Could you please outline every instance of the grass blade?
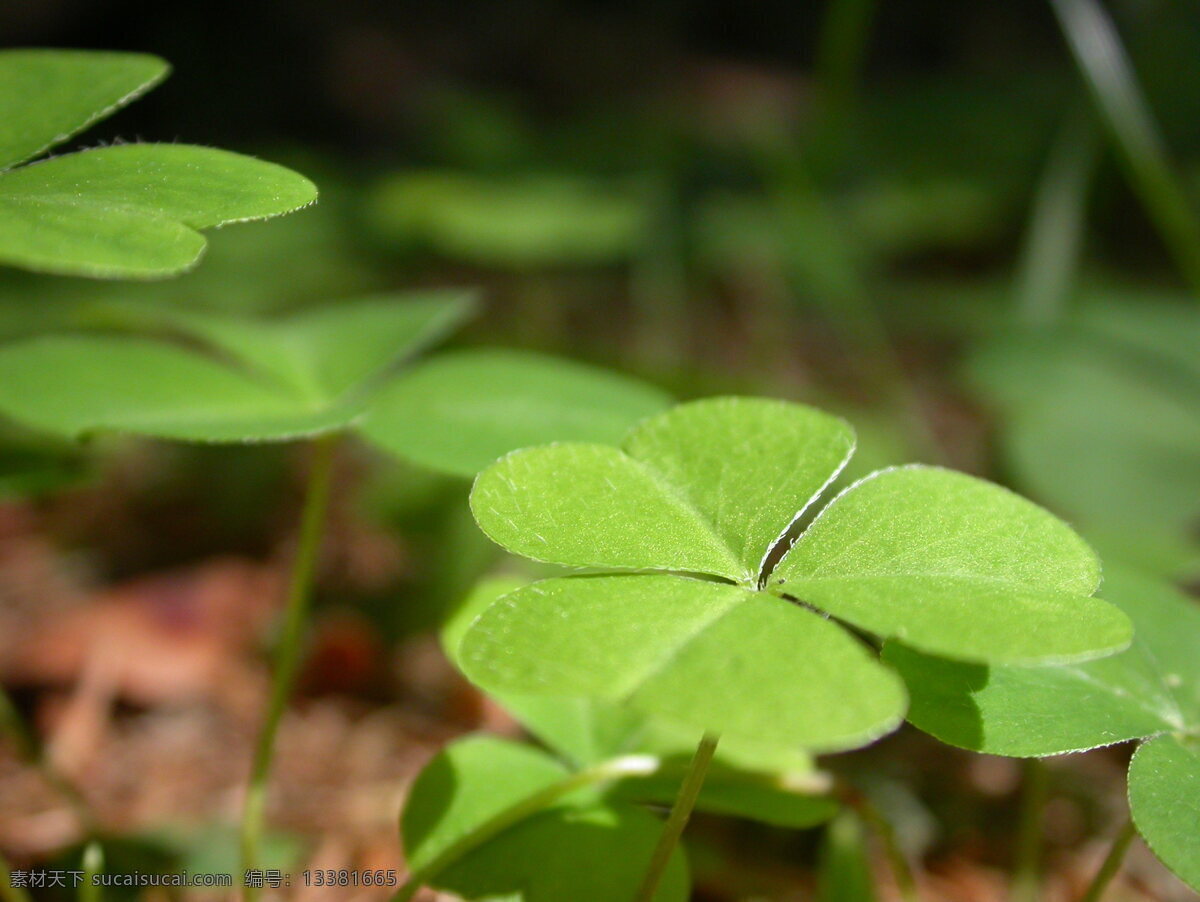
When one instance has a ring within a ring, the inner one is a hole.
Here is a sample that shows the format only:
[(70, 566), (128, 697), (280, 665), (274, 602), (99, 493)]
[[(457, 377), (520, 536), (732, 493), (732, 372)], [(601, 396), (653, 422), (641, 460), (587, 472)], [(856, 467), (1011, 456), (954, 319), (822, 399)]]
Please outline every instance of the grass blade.
[(1193, 292), (1200, 296), (1200, 224), (1187, 198), (1184, 186), (1173, 169), (1165, 146), (1112, 20), (1097, 0), (1051, 0), (1051, 4), (1101, 117), (1107, 127), (1128, 170), (1132, 184)]

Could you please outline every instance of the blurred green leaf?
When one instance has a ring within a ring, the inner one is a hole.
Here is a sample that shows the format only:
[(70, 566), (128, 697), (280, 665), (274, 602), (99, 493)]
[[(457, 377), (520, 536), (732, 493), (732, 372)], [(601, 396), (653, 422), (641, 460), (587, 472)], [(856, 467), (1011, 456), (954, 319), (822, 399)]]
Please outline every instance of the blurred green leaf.
[(374, 298), (269, 322), (201, 314), (172, 313), (169, 320), (235, 357), (233, 362), (177, 344), (140, 338), (83, 335), (36, 338), (0, 348), (0, 411), (27, 425), (76, 439), (94, 431), (114, 431), (187, 441), (224, 442), (283, 440), (346, 427), (360, 415), (367, 400), (366, 389), (391, 366), (443, 334), (466, 314), (470, 305), (464, 297), (449, 295), (408, 304)]
[(562, 359), (525, 352), (501, 350), (474, 350), (439, 356), (389, 383), (374, 400), (361, 428), (364, 435), (382, 448), (421, 466), (469, 478), (504, 454), (514, 449), (556, 441), (617, 442), (635, 421), (666, 408), (671, 401), (664, 392), (628, 377)]
[(1129, 774), (1129, 794), (1131, 810), (1136, 827), (1156, 855), (1173, 871), (1193, 888), (1200, 892), (1200, 832), (1196, 829), (1200, 820), (1200, 741), (1194, 734), (1188, 737), (1161, 736), (1141, 746), (1131, 762)]
[[(531, 902), (555, 902), (568, 898), (606, 902), (632, 894), (661, 828), (657, 819), (627, 805), (599, 805), (594, 784), (616, 777), (616, 773), (576, 774), (544, 753), (517, 743), (480, 735), (455, 741), (433, 758), (414, 783), (402, 816), (401, 827), (409, 866), (420, 881), (448, 889), (473, 900), (505, 894)], [(660, 899), (685, 899), (688, 880), (681, 852), (676, 854)], [(604, 861), (604, 868), (595, 868), (595, 861)]]
[(208, 343), (261, 373), (267, 374), (314, 403), (328, 403), (345, 394), (379, 380), (396, 364), (410, 359), (445, 338), (475, 311), (474, 294), (460, 291), (431, 291), (376, 296), (332, 303), (284, 317), (257, 319), (183, 309), (142, 311), (147, 320), (178, 329), (186, 335)]
[(165, 78), (170, 68), (166, 62), (153, 55), (69, 50), (22, 49), (0, 51), (0, 171), (34, 157), (64, 141), (131, 102)]
[(0, 423), (0, 500), (12, 498), (38, 496), (84, 480), (88, 473), (88, 466), (76, 446), (53, 437), (12, 428), (8, 424)]
[(1053, 145), (1035, 196), (1019, 262), (1016, 283), (1016, 303), (1023, 323), (1032, 326), (1048, 326), (1060, 320), (1078, 270), (1086, 225), (1088, 197), (1099, 158), (1099, 144), (1096, 127), (1091, 121), (1076, 113), (1068, 117)]
[(411, 172), (386, 179), (376, 190), (368, 215), (382, 236), (397, 243), (425, 245), (450, 258), (488, 265), (521, 269), (555, 265), (585, 265), (627, 260), (641, 242), (649, 214), (646, 204), (628, 188), (582, 177), (538, 175), (491, 179), (463, 172)]
[(1017, 484), (1086, 529), (1111, 534), (1133, 534), (1143, 544), (1158, 536), (1168, 545), (1177, 544), (1200, 520), (1200, 366), (1194, 349), (1200, 346), (1200, 312), (1180, 304), (1144, 300), (1096, 304), (1083, 309), (1061, 328), (1049, 333), (1011, 335), (988, 343), (970, 361), (969, 378), (996, 406), (1003, 426), (999, 438)]

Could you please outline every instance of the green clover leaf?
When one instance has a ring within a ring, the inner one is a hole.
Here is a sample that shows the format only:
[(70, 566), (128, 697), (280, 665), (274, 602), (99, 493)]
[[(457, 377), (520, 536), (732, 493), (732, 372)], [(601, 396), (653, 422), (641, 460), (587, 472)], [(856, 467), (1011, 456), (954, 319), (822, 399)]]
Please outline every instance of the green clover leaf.
[(1152, 737), (1136, 752), (1129, 773), (1130, 804), (1136, 826), (1162, 860), (1192, 886), (1200, 890), (1200, 845), (1195, 828), (1198, 793), (1187, 788), (1200, 785), (1200, 655), (1200, 606), (1167, 583), (1128, 569), (1113, 569), (1107, 575), (1102, 595), (1127, 613), (1137, 630), (1130, 649), (1108, 658), (1062, 666), (968, 665), (922, 654), (897, 643), (888, 643), (883, 657), (902, 674), (913, 697), (908, 719), (919, 728), (952, 745), (991, 754), (1021, 757), (1056, 755)]
[[(594, 902), (631, 898), (662, 827), (654, 815), (625, 801), (603, 799), (601, 784), (639, 770), (640, 760), (614, 761), (608, 770), (574, 771), (544, 752), (517, 743), (486, 736), (470, 736), (450, 744), (431, 760), (412, 786), (400, 825), (412, 878), (402, 892), (426, 882), (468, 899), (511, 897), (531, 902), (559, 902), (564, 899)], [(655, 898), (661, 902), (682, 902), (690, 896), (687, 866), (681, 850), (676, 851)]]
[[(614, 784), (610, 795), (634, 801), (670, 805), (678, 789), (680, 777), (695, 748), (699, 733), (595, 698), (503, 693), (495, 699), (541, 742), (577, 772), (603, 767), (625, 756), (636, 755), (651, 763), (651, 769)], [(835, 815), (839, 804), (826, 794), (827, 778), (815, 771), (813, 760), (798, 749), (769, 746), (728, 737), (719, 744), (712, 768), (697, 800), (697, 809), (792, 828), (810, 827)], [(526, 584), (513, 578), (497, 577), (481, 581), (442, 628), (442, 644), (448, 658), (460, 667), (460, 642), (474, 619), (497, 599)]]
[(0, 412), (29, 427), (73, 440), (102, 430), (191, 442), (283, 441), (352, 428), (385, 451), (424, 467), (456, 476), (471, 476), (509, 450), (560, 437), (602, 441), (620, 436), (631, 424), (670, 405), (668, 396), (643, 382), (598, 368), (529, 352), (477, 349), (457, 351), (414, 366), (414, 358), (456, 328), (474, 309), (473, 297), (466, 292), (434, 291), (403, 295), (373, 296), (309, 309), (286, 316), (258, 318), (196, 310), (114, 304), (79, 307), (79, 323), (122, 330), (119, 334), (93, 332), (42, 336), (0, 346)]
[(796, 523), (845, 464), (854, 445), (848, 424), (808, 407), (760, 399), (722, 398), (681, 405), (634, 428), (621, 448), (570, 442), (514, 452), (478, 476), (471, 505), (482, 530), (510, 551), (552, 563), (624, 572), (555, 578), (513, 591), (482, 612), (463, 638), (460, 661), (468, 675), (488, 691), (590, 696), (693, 727), (772, 744), (831, 751), (863, 744), (895, 727), (904, 713), (906, 696), (898, 680), (841, 621), (882, 639), (901, 635), (916, 647), (968, 661), (1036, 662), (1102, 657), (1128, 645), (1132, 629), (1123, 612), (1090, 596), (1100, 578), (1096, 557), (1070, 529), (1047, 512), (995, 485), (930, 466), (883, 470), (848, 488), (815, 519), (776, 565)]
[(97, 148), (22, 165), (131, 102), (163, 79), (170, 69), (164, 61), (148, 55), (35, 49), (0, 51), (0, 262), (39, 271), (110, 278), (158, 278), (183, 271), (198, 261), (207, 243), (199, 230), (283, 214), (314, 202), (317, 191), (309, 180), (281, 166), (216, 149), (178, 144), (129, 144)]
[(206, 442), (283, 441), (345, 428), (361, 418), (372, 388), (398, 363), (441, 338), (472, 310), (471, 298), (460, 293), (436, 293), (398, 303), (395, 297), (368, 298), (279, 318), (259, 320), (209, 313), (166, 311), (144, 314), (149, 322), (181, 333), (203, 346), (196, 347), (173, 341), (123, 335), (81, 334), (37, 337), (0, 348), (0, 411), (27, 425), (74, 439), (103, 430), (185, 441)]
[(476, 349), (443, 354), (415, 366), (403, 380), (395, 380), (380, 390), (360, 428), (364, 436), (380, 448), (425, 468), (469, 478), (512, 449), (558, 440), (618, 441), (630, 424), (670, 406), (670, 398), (663, 391), (623, 375), (567, 360), (530, 352), (501, 349)]

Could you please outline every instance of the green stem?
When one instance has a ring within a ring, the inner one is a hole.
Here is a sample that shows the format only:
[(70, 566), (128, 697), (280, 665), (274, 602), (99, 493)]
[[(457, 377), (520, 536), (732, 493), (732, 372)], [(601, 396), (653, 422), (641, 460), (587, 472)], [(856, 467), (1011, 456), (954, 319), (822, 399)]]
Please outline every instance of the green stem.
[(1108, 886), (1119, 870), (1125, 855), (1135, 835), (1134, 825), (1131, 819), (1126, 821), (1121, 830), (1116, 837), (1108, 853), (1095, 877), (1082, 897), (1080, 902), (1099, 902)]
[(1015, 902), (1038, 902), (1039, 894), (1043, 810), (1047, 799), (1048, 780), (1045, 765), (1038, 759), (1028, 759), (1024, 765), (1024, 780), (1017, 840), (1016, 858), (1011, 899)]
[(654, 773), (662, 766), (659, 758), (642, 755), (630, 755), (609, 760), (575, 773), (525, 798), (500, 812), (449, 846), (427, 864), (411, 873), (409, 877), (393, 896), (391, 902), (409, 902), (420, 888), (453, 863), (510, 827), (540, 812), (561, 798), (580, 788), (627, 777), (644, 777)]
[[(314, 441), (298, 545), (293, 563), (283, 627), (274, 656), (272, 682), (267, 710), (256, 746), (241, 824), (241, 865), (243, 872), (257, 868), (267, 792), (277, 731), (293, 687), (301, 659), (302, 643), (307, 623), (311, 591), (328, 501), (336, 435), (326, 435)], [(250, 902), (258, 896), (257, 887), (245, 887), (244, 899)]]
[(1051, 0), (1051, 4), (1101, 117), (1109, 129), (1135, 189), (1189, 286), (1200, 297), (1200, 221), (1187, 199), (1187, 193), (1172, 166), (1164, 143), (1112, 20), (1097, 0)]
[(887, 859), (901, 897), (906, 902), (921, 902), (914, 874), (908, 860), (907, 856), (901, 848), (892, 825), (863, 794), (853, 793), (852, 803), (863, 819), (872, 829), (881, 842)]
[(653, 902), (658, 886), (690, 817), (702, 787), (719, 739), (718, 735), (705, 733), (700, 740), (663, 829), (635, 898), (635, 902)]
[(32, 897), (23, 887), (13, 886), (10, 862), (0, 852), (0, 902), (32, 902)]
[(101, 902), (103, 895), (103, 890), (93, 879), (104, 870), (104, 855), (103, 850), (99, 844), (93, 841), (85, 847), (82, 858), (83, 879), (78, 897), (81, 902)]

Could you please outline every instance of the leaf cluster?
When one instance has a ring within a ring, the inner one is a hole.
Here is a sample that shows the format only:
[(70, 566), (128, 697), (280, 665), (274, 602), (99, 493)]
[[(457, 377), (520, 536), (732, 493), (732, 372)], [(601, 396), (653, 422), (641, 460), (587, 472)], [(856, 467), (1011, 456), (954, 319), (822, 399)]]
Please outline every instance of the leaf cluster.
[(308, 179), (280, 166), (222, 150), (183, 144), (115, 144), (30, 162), (141, 96), (165, 78), (170, 68), (159, 58), (141, 54), (31, 49), (0, 51), (0, 263), (43, 272), (110, 278), (158, 278), (182, 272), (197, 263), (205, 248), (204, 230), (231, 223), (266, 218), (298, 209), (316, 201), (317, 189)]
[(572, 695), (601, 699), (693, 728), (767, 744), (827, 751), (857, 747), (891, 730), (903, 719), (908, 699), (899, 676), (879, 661), (873, 646), (891, 638), (936, 655), (971, 663), (1062, 663), (1102, 657), (1128, 646), (1132, 627), (1120, 609), (1090, 596), (1099, 582), (1099, 563), (1084, 542), (1054, 516), (998, 486), (941, 468), (917, 466), (880, 470), (848, 488), (813, 516), (809, 511), (850, 456), (854, 442), (851, 427), (835, 417), (795, 404), (747, 398), (722, 398), (689, 403), (640, 422), (619, 446), (566, 442), (514, 452), (482, 472), (470, 497), (477, 522), (496, 543), (527, 557), (593, 572), (545, 580), (509, 593), (483, 612), (464, 635), (459, 655), (467, 674), (488, 691)]

